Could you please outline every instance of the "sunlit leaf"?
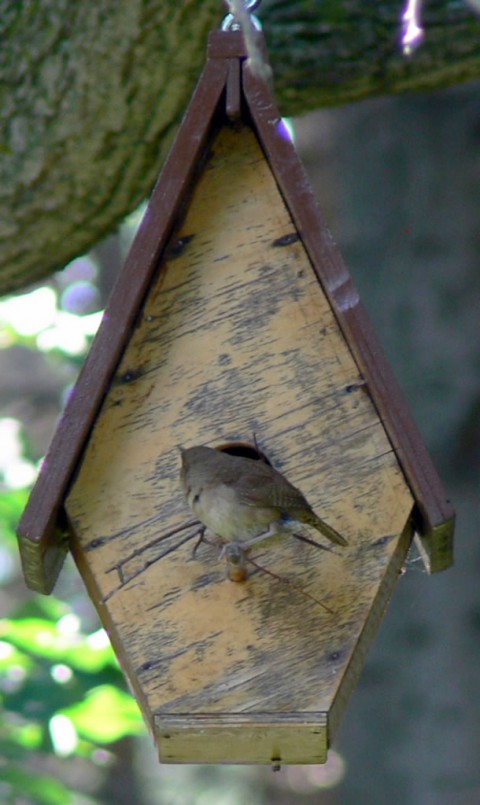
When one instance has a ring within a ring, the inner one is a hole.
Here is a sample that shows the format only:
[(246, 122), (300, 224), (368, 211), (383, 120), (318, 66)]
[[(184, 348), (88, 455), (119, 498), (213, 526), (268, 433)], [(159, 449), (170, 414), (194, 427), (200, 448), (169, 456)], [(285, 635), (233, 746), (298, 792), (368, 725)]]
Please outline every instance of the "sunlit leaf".
[(116, 666), (116, 660), (110, 645), (91, 644), (87, 636), (80, 634), (67, 634), (60, 632), (55, 623), (41, 618), (25, 618), (16, 620), (4, 620), (0, 622), (0, 639), (8, 640), (18, 648), (38, 657), (42, 657), (52, 662), (63, 662), (75, 669), (90, 673), (96, 673), (104, 669), (108, 665)]
[(139, 734), (143, 733), (145, 729), (138, 707), (134, 699), (128, 694), (111, 685), (103, 685), (91, 690), (83, 701), (64, 709), (62, 713), (68, 716), (74, 724), (79, 734), (88, 739), (98, 743), (108, 743), (118, 740), (126, 735)]
[[(56, 657), (60, 648), (59, 643), (59, 636), (55, 623), (39, 618), (26, 618), (17, 620), (9, 619), (5, 619), (0, 622), (0, 638), (11, 641), (18, 648), (23, 648), (34, 654), (51, 658)], [(65, 650), (66, 646), (64, 644), (61, 649)]]
[(43, 286), (23, 294), (12, 295), (0, 301), (0, 320), (6, 325), (10, 325), (19, 335), (30, 336), (34, 335), (46, 328), (53, 322), (58, 314), (57, 307), (57, 294), (51, 287)]
[(16, 527), (27, 501), (29, 492), (24, 489), (15, 489), (2, 492), (0, 499), (0, 532), (3, 540), (8, 540), (15, 548), (17, 542), (15, 532)]

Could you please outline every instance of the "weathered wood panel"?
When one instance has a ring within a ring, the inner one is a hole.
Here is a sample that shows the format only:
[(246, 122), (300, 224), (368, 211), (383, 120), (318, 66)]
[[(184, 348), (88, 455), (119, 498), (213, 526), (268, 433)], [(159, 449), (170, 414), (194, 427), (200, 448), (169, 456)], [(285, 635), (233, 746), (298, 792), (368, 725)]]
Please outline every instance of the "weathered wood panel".
[[(414, 503), (384, 430), (251, 129), (223, 129), (212, 145), (210, 159), (194, 192), (186, 217), (173, 239), (98, 418), (66, 507), (73, 533), (72, 550), (159, 744), (161, 758), (166, 761), (323, 762), (331, 735), (328, 713), (334, 702), (333, 726), (356, 678), (411, 540), (408, 520)], [(178, 446), (251, 439), (253, 433), (276, 467), (303, 491), (318, 513), (349, 540), (349, 547), (325, 552), (290, 538), (251, 550), (256, 561), (292, 584), (274, 579), (254, 568), (242, 585), (228, 581), (216, 547), (202, 544), (193, 559), (191, 540), (180, 544), (195, 531), (180, 490)], [(311, 597), (333, 610), (331, 615)]]

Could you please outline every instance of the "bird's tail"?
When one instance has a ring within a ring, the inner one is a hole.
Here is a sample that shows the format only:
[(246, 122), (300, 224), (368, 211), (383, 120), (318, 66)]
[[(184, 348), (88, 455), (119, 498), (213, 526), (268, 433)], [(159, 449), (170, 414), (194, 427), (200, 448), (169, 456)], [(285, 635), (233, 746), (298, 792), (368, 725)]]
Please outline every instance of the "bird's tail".
[(313, 527), (332, 542), (342, 546), (347, 546), (348, 544), (347, 540), (334, 529), (321, 519), (312, 511), (310, 512), (305, 512), (305, 515), (301, 519), (304, 523)]

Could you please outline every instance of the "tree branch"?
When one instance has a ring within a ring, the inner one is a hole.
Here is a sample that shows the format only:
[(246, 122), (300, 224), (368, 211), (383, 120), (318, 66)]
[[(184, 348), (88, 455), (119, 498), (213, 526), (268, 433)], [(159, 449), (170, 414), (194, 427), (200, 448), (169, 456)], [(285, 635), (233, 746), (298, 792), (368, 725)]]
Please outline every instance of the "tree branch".
[[(48, 275), (107, 235), (150, 191), (202, 66), (208, 30), (220, 23), (224, 11), (218, 0), (54, 0), (47, 4), (0, 0), (0, 134), (0, 294), (12, 291)], [(265, 0), (260, 11), (274, 71), (277, 99), (284, 115), (301, 114), (324, 105), (337, 105), (375, 95), (445, 86), (480, 76), (479, 23), (467, 6), (456, 2), (431, 0), (424, 11), (425, 43), (409, 60), (402, 57), (398, 44), (402, 3), (398, 0), (367, 4), (356, 0), (321, 3), (316, 0)]]

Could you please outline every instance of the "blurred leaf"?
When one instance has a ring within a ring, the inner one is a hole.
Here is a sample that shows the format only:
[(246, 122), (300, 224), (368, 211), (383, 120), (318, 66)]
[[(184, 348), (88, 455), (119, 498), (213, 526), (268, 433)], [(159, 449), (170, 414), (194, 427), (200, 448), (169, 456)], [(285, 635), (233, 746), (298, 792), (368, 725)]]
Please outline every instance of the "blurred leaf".
[(36, 618), (45, 619), (55, 623), (63, 616), (71, 613), (71, 609), (67, 603), (57, 598), (53, 595), (47, 596), (32, 594), (18, 604), (11, 616), (15, 621), (27, 618)]
[(26, 651), (31, 655), (45, 658), (52, 662), (63, 662), (76, 669), (89, 673), (96, 673), (104, 669), (108, 665), (116, 666), (116, 661), (111, 645), (91, 645), (87, 636), (79, 634), (65, 634), (59, 631), (56, 624), (42, 618), (25, 618), (16, 620), (4, 620), (0, 622), (0, 638), (10, 641), (13, 645)]
[(0, 497), (0, 532), (2, 539), (8, 541), (12, 547), (16, 547), (17, 542), (15, 530), (28, 498), (29, 490), (21, 489), (3, 491)]
[(11, 788), (10, 794), (6, 794), (5, 802), (14, 804), (18, 802), (30, 802), (34, 805), (68, 805), (73, 802), (73, 795), (66, 787), (55, 778), (35, 773), (30, 769), (26, 770), (24, 766), (8, 765), (2, 769), (2, 783)]
[[(11, 645), (0, 640), (0, 674), (8, 671), (12, 668), (19, 667), (25, 670), (32, 668), (32, 662), (31, 658)], [(0, 680), (0, 691), (2, 688), (2, 684)], [(4, 650), (8, 648), (10, 650)]]
[(2, 760), (2, 767), (9, 761), (20, 761), (26, 757), (27, 751), (25, 748), (17, 744), (12, 738), (8, 736), (4, 738), (0, 736), (0, 756)]
[[(43, 731), (40, 725), (33, 723), (8, 723), (9, 714), (6, 713), (2, 715), (2, 724), (0, 728), (0, 755), (7, 758), (14, 759), (28, 755), (31, 751), (40, 747), (43, 736)], [(17, 722), (21, 721), (17, 718)]]
[(137, 705), (132, 696), (110, 685), (103, 685), (89, 691), (84, 701), (63, 709), (62, 714), (67, 715), (73, 722), (79, 734), (88, 739), (98, 743), (108, 743), (118, 740), (126, 735), (141, 734), (146, 730)]

